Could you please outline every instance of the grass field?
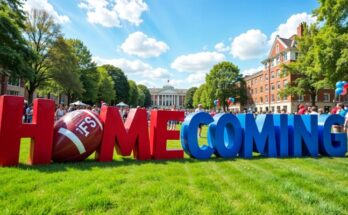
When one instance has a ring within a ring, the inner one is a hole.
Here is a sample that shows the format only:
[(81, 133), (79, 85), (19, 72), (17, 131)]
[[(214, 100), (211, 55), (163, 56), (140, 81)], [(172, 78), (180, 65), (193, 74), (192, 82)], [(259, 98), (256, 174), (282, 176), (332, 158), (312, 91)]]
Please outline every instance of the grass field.
[[(348, 158), (315, 158), (269, 159), (257, 157), (251, 160), (247, 160), (239, 158), (231, 160), (213, 158), (206, 161), (198, 161), (187, 157), (183, 160), (173, 161), (151, 161), (143, 162), (115, 156), (115, 161), (108, 163), (94, 163), (93, 158), (81, 163), (54, 164), (46, 166), (29, 166), (24, 164), (28, 155), (28, 141), (24, 140), (21, 149), (21, 163), (20, 167), (0, 168), (0, 214), (151, 214), (348, 214)], [(180, 148), (180, 141), (170, 141), (170, 147)]]

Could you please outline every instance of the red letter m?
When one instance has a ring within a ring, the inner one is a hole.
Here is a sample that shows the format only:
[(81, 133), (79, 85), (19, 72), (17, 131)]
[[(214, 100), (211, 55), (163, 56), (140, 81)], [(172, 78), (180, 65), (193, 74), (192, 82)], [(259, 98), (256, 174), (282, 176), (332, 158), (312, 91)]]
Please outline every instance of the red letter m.
[(147, 114), (145, 109), (131, 109), (128, 115), (126, 122), (124, 124), (123, 122), (118, 108), (114, 107), (103, 106), (101, 110), (100, 116), (104, 124), (104, 130), (102, 142), (100, 147), (97, 151), (97, 155), (96, 157), (98, 161), (112, 161), (113, 155), (113, 149), (115, 145), (117, 153), (124, 156), (130, 156), (133, 150), (134, 157), (140, 160), (145, 160), (151, 158), (150, 152), (150, 148), (148, 130)]

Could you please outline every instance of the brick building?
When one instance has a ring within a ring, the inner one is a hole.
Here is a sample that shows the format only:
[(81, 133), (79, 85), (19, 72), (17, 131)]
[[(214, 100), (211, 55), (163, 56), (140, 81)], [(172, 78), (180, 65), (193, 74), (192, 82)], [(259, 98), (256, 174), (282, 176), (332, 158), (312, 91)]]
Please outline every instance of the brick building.
[[(295, 35), (287, 39), (287, 38), (276, 37), (268, 56), (262, 63), (264, 65), (264, 69), (249, 76), (246, 76), (245, 79), (247, 86), (248, 101), (245, 107), (246, 109), (258, 112), (269, 112), (267, 111), (277, 112), (284, 108), (289, 113), (296, 112), (299, 104), (310, 103), (310, 95), (293, 96), (281, 97), (279, 93), (287, 84), (295, 80), (296, 77), (290, 74), (283, 76), (282, 72), (281, 64), (286, 64), (296, 60), (298, 55), (297, 49), (296, 48)], [(325, 111), (329, 111), (334, 105), (333, 101), (335, 100), (334, 90), (330, 89), (319, 90), (316, 100), (316, 104), (319, 108), (323, 108)], [(297, 36), (302, 36), (303, 26), (300, 24), (297, 29)]]

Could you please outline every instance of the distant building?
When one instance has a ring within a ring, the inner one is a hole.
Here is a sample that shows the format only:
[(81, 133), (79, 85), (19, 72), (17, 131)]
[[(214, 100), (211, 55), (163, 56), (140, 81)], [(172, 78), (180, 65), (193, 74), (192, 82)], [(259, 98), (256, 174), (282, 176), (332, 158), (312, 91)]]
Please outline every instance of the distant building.
[(24, 96), (26, 95), (26, 92), (24, 86), (24, 81), (18, 78), (13, 78), (0, 75), (0, 88), (2, 92), (7, 95)]
[(178, 108), (183, 108), (184, 104), (185, 97), (187, 90), (188, 89), (176, 89), (172, 86), (168, 85), (166, 85), (162, 87), (164, 88), (149, 88), (150, 93), (151, 95), (152, 107), (163, 108), (169, 108), (173, 106), (174, 104)]
[[(289, 113), (296, 112), (299, 104), (303, 104), (310, 103), (310, 96), (308, 95), (281, 97), (279, 93), (286, 85), (292, 82), (297, 78), (293, 75), (289, 74), (283, 77), (281, 74), (283, 72), (280, 64), (287, 64), (293, 61), (296, 61), (298, 54), (296, 47), (295, 35), (287, 39), (277, 36), (268, 55), (267, 59), (263, 60), (264, 69), (256, 73), (244, 78), (246, 82), (248, 99), (245, 108), (252, 111), (261, 112), (269, 111), (276, 112), (280, 112), (281, 109), (285, 109)], [(329, 111), (334, 105), (333, 101), (335, 98), (334, 90), (330, 89), (323, 89), (318, 92), (316, 100), (316, 105), (320, 108), (324, 108), (325, 111)], [(297, 30), (297, 36), (302, 36), (303, 28), (302, 23)]]

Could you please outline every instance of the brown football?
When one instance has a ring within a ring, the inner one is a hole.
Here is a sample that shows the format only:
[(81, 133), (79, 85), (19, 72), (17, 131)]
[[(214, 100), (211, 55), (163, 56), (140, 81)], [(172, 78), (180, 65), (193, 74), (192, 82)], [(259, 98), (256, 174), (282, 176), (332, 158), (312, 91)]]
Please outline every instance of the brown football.
[(81, 161), (85, 159), (90, 155), (97, 149), (101, 142), (103, 130), (103, 126), (99, 118), (96, 114), (91, 111), (87, 110), (76, 110), (65, 115), (55, 123), (54, 129), (54, 133), (53, 150), (52, 160), (56, 162)]

